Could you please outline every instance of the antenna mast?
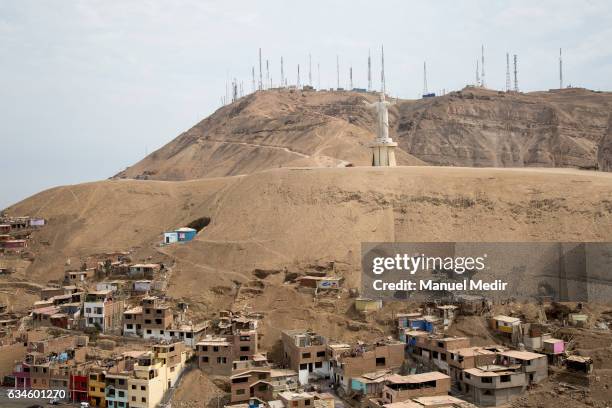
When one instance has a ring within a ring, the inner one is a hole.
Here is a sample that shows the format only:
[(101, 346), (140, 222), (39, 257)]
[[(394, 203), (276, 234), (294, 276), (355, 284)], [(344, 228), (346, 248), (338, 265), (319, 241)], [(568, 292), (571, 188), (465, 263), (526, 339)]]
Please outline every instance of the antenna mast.
[(337, 54), (337, 90), (339, 90), (340, 86), (340, 82), (339, 65), (339, 57)]
[(368, 50), (368, 72), (367, 74), (368, 86), (367, 88), (368, 92), (372, 90), (372, 85), (371, 66), (371, 57), (370, 50)]
[(256, 90), (255, 73), (255, 66), (252, 66), (252, 92), (254, 93)]
[(514, 90), (515, 92), (519, 92), (518, 84), (517, 67), (517, 56), (515, 53), (513, 57), (514, 67)]
[(423, 67), (424, 79), (423, 96), (427, 95), (428, 94), (427, 75), (426, 66), (426, 62), (424, 61)]
[(311, 55), (309, 52), (309, 72), (308, 76), (309, 80), (309, 85), (312, 86), (312, 64)]
[(284, 72), (284, 65), (283, 58), (282, 55), (280, 60), (281, 70), (281, 87), (283, 87), (285, 83), (284, 78), (285, 77)]
[(477, 58), (476, 63), (476, 73), (475, 71), (476, 86), (480, 86), (480, 82), (479, 65), (479, 61)]
[(296, 84), (297, 89), (300, 89), (300, 66), (298, 63), (297, 68), (297, 86)]
[(509, 53), (506, 53), (506, 92), (509, 92), (511, 89), (510, 70), (510, 60)]
[(352, 90), (353, 88), (353, 73), (352, 66), (350, 66), (349, 71), (349, 90)]
[(482, 45), (481, 48), (481, 86), (484, 87), (485, 87), (485, 64), (484, 49), (484, 45)]
[(381, 91), (384, 98), (384, 96), (386, 92), (385, 73), (384, 60), (384, 47), (385, 46), (381, 45)]
[(562, 54), (562, 50), (560, 47), (559, 52), (559, 73), (560, 89), (563, 89), (563, 67)]
[(262, 61), (261, 52), (261, 48), (259, 48), (259, 78), (258, 89), (261, 90), (262, 90), (263, 85), (262, 68)]
[(266, 59), (266, 82), (265, 87), (269, 89), (270, 87), (270, 76), (269, 65), (269, 61), (270, 60)]

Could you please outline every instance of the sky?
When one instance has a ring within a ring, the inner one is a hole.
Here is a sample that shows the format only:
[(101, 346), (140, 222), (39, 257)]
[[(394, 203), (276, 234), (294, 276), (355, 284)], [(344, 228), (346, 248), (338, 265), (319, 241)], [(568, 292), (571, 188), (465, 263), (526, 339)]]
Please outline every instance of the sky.
[(297, 64), (301, 64), (301, 84), (308, 83), (308, 61), (311, 54), (313, 83), (322, 87), (336, 87), (336, 57), (340, 63), (341, 86), (348, 87), (348, 70), (352, 65), (354, 87), (367, 87), (367, 50), (372, 54), (374, 87), (380, 87), (380, 47), (384, 44), (387, 91), (393, 96), (415, 99), (423, 92), (423, 64), (426, 60), (429, 91), (456, 90), (475, 82), (475, 65), (484, 44), (486, 86), (504, 90), (506, 81), (506, 53), (518, 54), (518, 80), (521, 91), (545, 90), (559, 87), (559, 47), (563, 48), (564, 83), (599, 90), (612, 90), (612, 3), (608, 0), (529, 0), (345, 1), (218, 1), (88, 0), (84, 1), (0, 0), (0, 153), (0, 209), (47, 188), (108, 178), (160, 147), (220, 107), (228, 78), (244, 82), (244, 93), (252, 91), (251, 68), (258, 64), (258, 48), (269, 62), (273, 84), (280, 80), (280, 56), (284, 59), (288, 83), (297, 82)]

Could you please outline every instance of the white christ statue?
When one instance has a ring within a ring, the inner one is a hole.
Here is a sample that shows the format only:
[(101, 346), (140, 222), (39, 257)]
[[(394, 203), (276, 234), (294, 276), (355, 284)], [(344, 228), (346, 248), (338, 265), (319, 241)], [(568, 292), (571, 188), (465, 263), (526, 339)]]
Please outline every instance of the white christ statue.
[(380, 101), (372, 103), (364, 102), (368, 107), (372, 107), (376, 109), (377, 115), (377, 128), (376, 130), (377, 134), (376, 141), (380, 143), (391, 143), (393, 142), (389, 135), (389, 127), (388, 110), (388, 106), (392, 104), (385, 100), (384, 95), (380, 94)]

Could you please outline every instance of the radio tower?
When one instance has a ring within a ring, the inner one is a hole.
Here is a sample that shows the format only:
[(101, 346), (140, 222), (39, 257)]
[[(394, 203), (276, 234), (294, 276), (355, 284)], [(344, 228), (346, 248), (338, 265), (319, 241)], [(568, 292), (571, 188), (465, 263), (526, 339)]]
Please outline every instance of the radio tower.
[(509, 92), (511, 89), (510, 70), (510, 62), (509, 53), (506, 53), (506, 92)]
[(296, 84), (297, 89), (300, 89), (301, 86), (300, 81), (300, 66), (298, 63), (297, 68), (297, 86)]
[(339, 57), (337, 54), (337, 90), (339, 90), (340, 86), (340, 82), (339, 65)]
[(270, 60), (266, 59), (266, 79), (265, 88), (270, 88), (270, 76), (269, 65), (269, 61)]
[(284, 85), (284, 64), (282, 55), (280, 60), (281, 76), (281, 87), (285, 86)]
[(255, 73), (255, 68), (256, 67), (252, 66), (252, 92), (254, 93), (256, 90)]
[(518, 82), (517, 69), (517, 56), (515, 53), (513, 57), (514, 67), (514, 90), (515, 92), (519, 92)]
[(427, 95), (428, 94), (427, 77), (426, 66), (426, 62), (424, 61), (423, 67), (424, 79), (423, 96)]
[(367, 75), (368, 85), (367, 89), (369, 93), (372, 89), (372, 85), (371, 66), (371, 59), (370, 50), (368, 50), (368, 71)]
[(560, 89), (563, 89), (563, 67), (562, 54), (562, 50), (560, 47), (559, 52), (559, 73)]
[(476, 73), (475, 71), (476, 86), (480, 86), (480, 82), (479, 65), (479, 61), (477, 58), (476, 63)]
[(383, 99), (384, 98), (386, 91), (385, 75), (384, 58), (384, 47), (385, 46), (381, 45), (381, 91), (383, 95)]
[(484, 45), (482, 45), (481, 48), (481, 86), (484, 87), (485, 87), (485, 64), (484, 49)]
[(309, 54), (309, 72), (308, 76), (309, 80), (309, 86), (312, 86), (312, 65), (311, 54)]
[(259, 78), (258, 89), (261, 90), (262, 90), (263, 85), (262, 68), (262, 61), (261, 52), (261, 48), (259, 48)]

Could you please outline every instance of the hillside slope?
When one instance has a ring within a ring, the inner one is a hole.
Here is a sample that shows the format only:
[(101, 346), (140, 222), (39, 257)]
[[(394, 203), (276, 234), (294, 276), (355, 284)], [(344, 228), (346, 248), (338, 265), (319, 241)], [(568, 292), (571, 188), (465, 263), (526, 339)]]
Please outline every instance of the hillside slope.
[[(612, 94), (577, 89), (521, 94), (500, 92), (477, 88), (467, 88), (441, 97), (417, 100), (396, 100), (390, 108), (390, 134), (399, 143), (398, 160), (399, 165), (435, 165), (493, 167), (571, 167), (589, 169), (598, 169), (597, 149), (606, 131), (608, 117), (612, 109)], [(269, 90), (248, 95), (229, 105), (223, 107), (166, 145), (115, 176), (119, 178), (178, 180), (246, 174), (268, 169), (299, 166), (328, 167), (369, 164), (369, 150), (366, 145), (374, 136), (374, 112), (363, 103), (376, 100), (377, 95), (351, 92)]]
[(299, 270), (310, 265), (333, 261), (345, 268), (350, 284), (358, 284), (360, 243), (364, 241), (557, 241), (603, 241), (612, 239), (612, 174), (561, 169), (488, 169), (429, 167), (408, 167), (386, 168), (356, 167), (352, 168), (311, 168), (277, 169), (244, 176), (173, 182), (120, 180), (61, 187), (40, 193), (8, 209), (10, 214), (35, 214), (49, 218), (49, 225), (38, 233), (35, 240), (48, 242), (37, 249), (37, 259), (31, 269), (31, 278), (40, 281), (60, 278), (65, 258), (158, 243), (165, 229), (182, 225), (202, 216), (210, 216), (211, 222), (192, 243), (163, 248), (164, 253), (176, 259), (177, 265), (171, 288), (178, 295), (196, 294), (223, 281), (243, 281), (256, 268), (281, 270), (287, 268)]

